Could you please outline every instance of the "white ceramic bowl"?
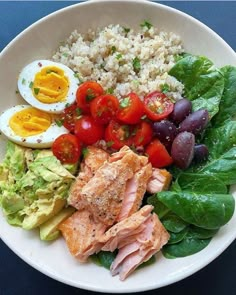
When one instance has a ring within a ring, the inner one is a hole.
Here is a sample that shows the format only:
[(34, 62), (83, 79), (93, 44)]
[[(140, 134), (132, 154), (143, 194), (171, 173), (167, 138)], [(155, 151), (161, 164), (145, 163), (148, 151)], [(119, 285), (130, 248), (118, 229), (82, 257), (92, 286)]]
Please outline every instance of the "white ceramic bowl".
[[(139, 1), (98, 1), (77, 4), (66, 8), (47, 16), (31, 26), (14, 39), (0, 54), (0, 78), (1, 96), (0, 107), (0, 112), (20, 102), (15, 93), (18, 73), (23, 66), (34, 60), (49, 58), (60, 42), (69, 36), (74, 29), (84, 32), (89, 28), (94, 28), (112, 23), (116, 23), (135, 28), (145, 19), (149, 20), (154, 25), (165, 31), (172, 31), (181, 36), (186, 51), (195, 54), (205, 55), (209, 58), (219, 67), (227, 64), (236, 65), (236, 54), (217, 34), (195, 19), (177, 10), (155, 3)], [(113, 293), (135, 292), (158, 288), (180, 280), (192, 274), (205, 266), (225, 250), (236, 237), (236, 214), (227, 225), (222, 228), (207, 248), (197, 254), (184, 258), (170, 260), (163, 258), (160, 253), (156, 263), (146, 268), (141, 269), (133, 274), (124, 282), (119, 281), (118, 277), (112, 277), (108, 271), (91, 263), (80, 265), (69, 253), (63, 240), (61, 239), (49, 244), (40, 241), (37, 233), (25, 231), (8, 225), (1, 214), (0, 217), (1, 238), (13, 251), (29, 264), (50, 277), (73, 286), (90, 290)], [(0, 138), (0, 158), (4, 156), (5, 143), (3, 138)]]

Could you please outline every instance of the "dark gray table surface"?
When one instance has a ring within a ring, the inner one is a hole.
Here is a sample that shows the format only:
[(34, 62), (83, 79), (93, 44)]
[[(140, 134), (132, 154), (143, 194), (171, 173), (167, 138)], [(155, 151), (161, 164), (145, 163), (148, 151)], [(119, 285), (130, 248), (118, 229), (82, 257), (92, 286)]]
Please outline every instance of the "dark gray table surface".
[[(55, 294), (59, 295), (64, 294), (96, 294), (93, 292), (74, 288), (63, 284), (45, 276), (27, 264), (19, 258), (0, 240), (0, 295), (39, 295)], [(139, 293), (147, 295), (155, 294), (162, 295), (172, 294), (209, 295), (236, 295), (236, 241), (230, 245), (226, 251), (205, 268), (193, 275), (179, 282), (160, 289)], [(0, 51), (18, 34), (24, 29), (42, 17), (50, 13), (66, 6), (74, 4), (76, 2), (64, 1), (0, 1)], [(189, 14), (203, 22), (219, 34), (236, 51), (236, 1), (230, 1), (161, 1), (165, 4), (183, 11)]]

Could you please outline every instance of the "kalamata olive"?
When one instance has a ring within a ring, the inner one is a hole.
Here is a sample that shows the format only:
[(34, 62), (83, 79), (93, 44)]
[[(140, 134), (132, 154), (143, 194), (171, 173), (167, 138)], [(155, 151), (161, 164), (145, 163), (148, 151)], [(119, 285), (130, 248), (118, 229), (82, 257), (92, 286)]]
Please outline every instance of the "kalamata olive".
[(175, 103), (173, 112), (170, 115), (170, 120), (174, 122), (177, 126), (180, 123), (191, 113), (192, 109), (192, 104), (189, 100), (184, 98), (179, 100)]
[(197, 144), (199, 145), (195, 145), (194, 150), (194, 160), (197, 162), (199, 162), (207, 160), (209, 152), (207, 146), (203, 144)]
[(197, 134), (201, 133), (208, 123), (209, 119), (209, 115), (207, 110), (206, 109), (203, 109), (196, 111), (191, 114), (180, 124), (179, 131), (180, 132), (186, 131), (191, 132), (196, 135)]
[(161, 120), (163, 121), (153, 123), (153, 132), (156, 137), (164, 144), (166, 148), (170, 150), (172, 143), (177, 134), (177, 129), (175, 125), (171, 122), (167, 120)]
[(171, 152), (171, 156), (172, 156), (174, 162), (179, 168), (184, 169), (188, 168), (191, 163), (194, 156), (195, 136), (191, 133), (186, 131), (178, 134), (175, 138), (172, 144)]

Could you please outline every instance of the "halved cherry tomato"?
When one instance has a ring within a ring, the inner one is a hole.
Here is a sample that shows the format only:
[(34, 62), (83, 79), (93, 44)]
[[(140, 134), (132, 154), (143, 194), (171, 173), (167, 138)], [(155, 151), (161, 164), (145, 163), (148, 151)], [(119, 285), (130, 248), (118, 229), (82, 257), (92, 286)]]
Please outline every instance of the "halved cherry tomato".
[(90, 112), (90, 103), (94, 98), (103, 94), (104, 92), (103, 88), (102, 87), (99, 83), (92, 81), (88, 81), (86, 82), (85, 82), (78, 87), (76, 94), (76, 101), (78, 105), (78, 107), (82, 110), (84, 114), (89, 114)]
[(161, 120), (165, 118), (173, 111), (174, 105), (170, 98), (169, 98), (163, 93), (156, 91), (154, 91), (146, 96), (144, 99), (144, 106), (145, 112), (147, 116), (150, 120), (157, 121)]
[(96, 120), (97, 123), (102, 124), (107, 124), (110, 120), (114, 118), (117, 112), (119, 107), (119, 103), (118, 99), (114, 96), (110, 94), (104, 94), (93, 99), (90, 104), (90, 109), (92, 117)]
[(158, 168), (162, 168), (170, 165), (173, 163), (173, 159), (172, 158), (169, 154), (165, 147), (158, 139), (155, 139), (146, 147), (145, 152), (148, 156), (151, 163), (153, 167)]
[(108, 144), (109, 142), (109, 146), (114, 149), (118, 150), (125, 145), (130, 146), (132, 143), (131, 134), (132, 130), (131, 130), (129, 125), (123, 125), (113, 120), (112, 119), (106, 128), (105, 133), (105, 139)]
[(132, 139), (132, 143), (137, 147), (138, 146), (144, 146), (150, 143), (152, 139), (153, 133), (153, 132), (152, 128), (150, 124), (144, 121), (143, 121), (135, 127), (134, 131), (132, 133), (134, 134)]
[(52, 151), (55, 156), (63, 163), (65, 163), (72, 164), (77, 162), (78, 161), (81, 154), (81, 147), (80, 143), (78, 139), (75, 135), (69, 134), (64, 134), (62, 135), (61, 135), (53, 142), (52, 147)]
[(118, 113), (117, 114), (117, 119), (122, 122), (128, 124), (135, 124), (139, 123), (141, 118), (144, 114), (144, 107), (143, 103), (140, 99), (137, 94), (133, 93), (130, 93), (120, 101), (120, 109)]
[(75, 103), (65, 108), (61, 116), (63, 126), (69, 130), (70, 132), (74, 132), (75, 122), (81, 115), (81, 110), (76, 103)]
[(86, 116), (88, 115), (84, 116), (83, 116), (76, 121), (75, 124), (75, 129), (74, 131), (79, 140), (88, 145), (96, 143), (97, 141), (102, 139), (104, 134), (105, 129), (104, 128), (103, 126), (96, 123), (94, 119), (90, 116)]

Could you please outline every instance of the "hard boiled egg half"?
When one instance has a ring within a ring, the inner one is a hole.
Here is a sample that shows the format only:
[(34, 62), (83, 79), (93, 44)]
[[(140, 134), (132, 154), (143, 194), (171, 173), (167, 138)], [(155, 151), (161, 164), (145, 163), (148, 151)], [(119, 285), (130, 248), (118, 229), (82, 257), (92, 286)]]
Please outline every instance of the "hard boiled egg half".
[(59, 113), (63, 111), (67, 105), (71, 104), (75, 101), (76, 93), (78, 86), (78, 79), (73, 71), (65, 65), (47, 60), (37, 60), (24, 67), (20, 74), (18, 80), (18, 89), (21, 95), (29, 104), (38, 109), (51, 113)]
[(3, 134), (9, 139), (14, 142), (20, 145), (33, 148), (49, 148), (52, 144), (55, 139), (62, 134), (68, 133), (68, 130), (62, 126), (59, 126), (57, 120), (56, 116), (52, 114), (44, 112), (33, 107), (28, 105), (17, 105), (7, 110), (1, 114), (0, 119), (0, 129)]

